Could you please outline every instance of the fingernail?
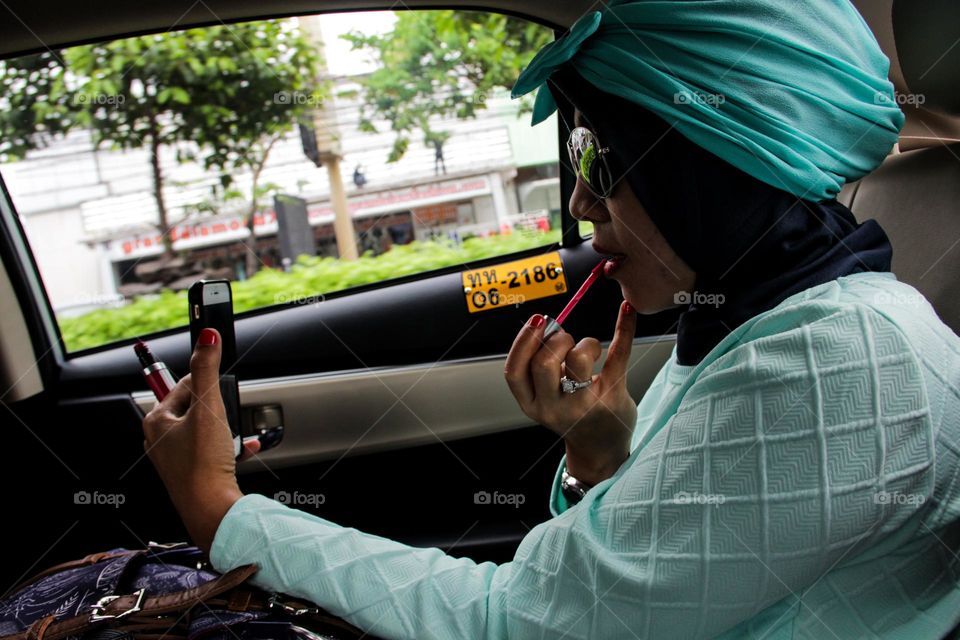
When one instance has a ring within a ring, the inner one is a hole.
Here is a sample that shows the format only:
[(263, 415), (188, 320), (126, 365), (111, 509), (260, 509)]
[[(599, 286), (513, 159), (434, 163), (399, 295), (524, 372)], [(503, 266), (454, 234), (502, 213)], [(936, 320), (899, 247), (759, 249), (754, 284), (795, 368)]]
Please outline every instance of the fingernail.
[(536, 314), (531, 318), (530, 322), (530, 326), (535, 329), (539, 328), (544, 325), (545, 320), (544, 316), (540, 315), (541, 314)]
[(633, 309), (629, 302), (625, 301), (624, 301), (622, 306), (622, 310), (623, 314), (630, 314), (633, 310)]
[(204, 328), (201, 332), (198, 339), (198, 344), (202, 346), (208, 346), (215, 345), (217, 342), (218, 336), (215, 330), (208, 328)]

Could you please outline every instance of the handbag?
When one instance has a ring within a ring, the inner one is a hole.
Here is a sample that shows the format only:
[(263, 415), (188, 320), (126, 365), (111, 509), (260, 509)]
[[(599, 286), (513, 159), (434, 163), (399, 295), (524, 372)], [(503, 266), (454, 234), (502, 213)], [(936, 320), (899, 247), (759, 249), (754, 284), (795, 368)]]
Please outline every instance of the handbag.
[(166, 544), (150, 543), (145, 550), (114, 549), (50, 567), (21, 583), (0, 602), (0, 640), (60, 640), (65, 638), (88, 640), (193, 640), (201, 638), (213, 640), (351, 640), (373, 637), (316, 606), (284, 595), (265, 591), (248, 583), (257, 570), (256, 565), (243, 565), (221, 575), (212, 569), (203, 551), (186, 543)]

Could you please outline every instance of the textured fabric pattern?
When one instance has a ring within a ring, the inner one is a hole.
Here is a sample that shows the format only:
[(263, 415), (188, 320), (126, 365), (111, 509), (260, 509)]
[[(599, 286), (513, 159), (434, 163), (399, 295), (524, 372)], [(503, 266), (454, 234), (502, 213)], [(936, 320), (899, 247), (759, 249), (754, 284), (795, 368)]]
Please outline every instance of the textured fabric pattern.
[(559, 66), (570, 65), (598, 89), (622, 97), (661, 116), (687, 138), (762, 181), (806, 199), (819, 200), (834, 198), (845, 181), (855, 180), (878, 166), (897, 140), (904, 118), (894, 99), (893, 86), (888, 79), (889, 62), (850, 0), (809, 0), (788, 5), (772, 0), (616, 0), (578, 20), (567, 34), (544, 47), (519, 77), (511, 93), (515, 98), (540, 87), (533, 111), (533, 125), (543, 120), (557, 108), (547, 80)]
[(221, 572), (250, 561), (259, 564), (258, 584), (310, 599), (359, 626), (390, 639), (767, 637), (772, 638), (925, 638), (942, 636), (960, 617), (957, 558), (960, 462), (960, 343), (917, 292), (886, 274), (864, 274), (839, 279), (798, 294), (737, 328), (694, 368), (667, 363), (639, 406), (633, 453), (613, 477), (597, 485), (572, 509), (553, 501), (556, 517), (534, 528), (523, 540), (513, 561), (502, 565), (452, 558), (436, 549), (418, 549), (342, 527), (253, 494), (242, 499), (228, 512), (215, 537), (211, 558)]

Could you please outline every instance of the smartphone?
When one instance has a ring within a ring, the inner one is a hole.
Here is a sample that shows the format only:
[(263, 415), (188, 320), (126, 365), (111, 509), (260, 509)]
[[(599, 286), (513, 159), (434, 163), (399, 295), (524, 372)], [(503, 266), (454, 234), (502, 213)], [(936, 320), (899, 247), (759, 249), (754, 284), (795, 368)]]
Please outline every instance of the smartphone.
[(218, 331), (222, 339), (221, 373), (231, 371), (236, 362), (236, 347), (231, 286), (229, 280), (220, 279), (216, 280), (200, 280), (192, 284), (188, 291), (190, 321), (191, 347), (195, 346), (201, 332), (205, 328), (212, 328)]
[(204, 328), (212, 328), (217, 330), (221, 337), (222, 351), (220, 367), (220, 388), (226, 411), (226, 416), (233, 440), (235, 456), (239, 456), (242, 448), (242, 440), (240, 428), (240, 409), (238, 383), (236, 375), (232, 373), (236, 360), (236, 344), (233, 313), (232, 292), (229, 281), (225, 279), (200, 280), (191, 285), (188, 291), (189, 321), (191, 340), (191, 349), (195, 347), (200, 334)]

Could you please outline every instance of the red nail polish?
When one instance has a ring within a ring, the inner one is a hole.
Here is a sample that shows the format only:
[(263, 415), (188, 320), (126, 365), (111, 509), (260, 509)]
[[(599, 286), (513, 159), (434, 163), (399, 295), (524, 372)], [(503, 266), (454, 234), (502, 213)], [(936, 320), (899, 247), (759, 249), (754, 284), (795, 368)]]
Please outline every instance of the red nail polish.
[(218, 335), (215, 330), (208, 328), (204, 328), (201, 332), (198, 339), (198, 344), (202, 346), (208, 346), (215, 345), (218, 339)]
[(633, 309), (629, 302), (625, 301), (624, 301), (622, 310), (624, 314), (628, 314), (632, 312), (634, 310)]
[(545, 320), (543, 316), (538, 313), (531, 318), (530, 322), (530, 326), (535, 329), (539, 328), (544, 325)]

